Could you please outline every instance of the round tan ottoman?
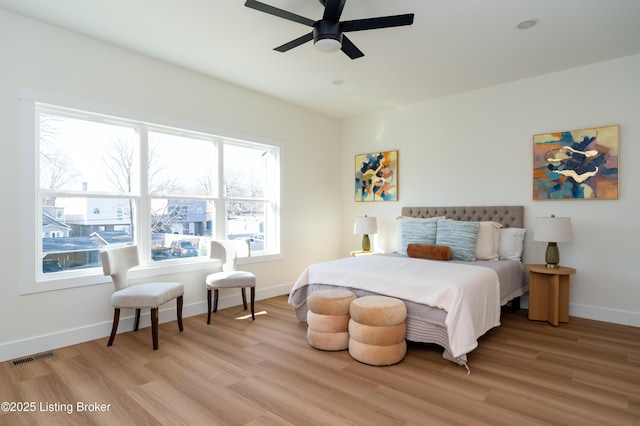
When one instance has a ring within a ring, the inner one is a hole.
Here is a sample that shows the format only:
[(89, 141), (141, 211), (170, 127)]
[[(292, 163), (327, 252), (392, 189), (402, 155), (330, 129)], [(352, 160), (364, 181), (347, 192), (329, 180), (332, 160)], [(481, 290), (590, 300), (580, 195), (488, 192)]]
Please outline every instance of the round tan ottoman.
[(356, 298), (355, 294), (348, 290), (342, 289), (331, 289), (329, 290), (321, 290), (313, 292), (307, 299), (307, 322), (308, 326), (307, 333), (307, 341), (313, 348), (330, 351), (337, 351), (349, 349), (349, 321), (350, 317), (349, 312), (351, 302)]
[(355, 359), (363, 363), (378, 366), (395, 364), (401, 361), (406, 354), (406, 343), (405, 339), (406, 329), (405, 321), (406, 317), (406, 306), (401, 300), (384, 296), (366, 296), (354, 300), (350, 305), (349, 338), (349, 353)]

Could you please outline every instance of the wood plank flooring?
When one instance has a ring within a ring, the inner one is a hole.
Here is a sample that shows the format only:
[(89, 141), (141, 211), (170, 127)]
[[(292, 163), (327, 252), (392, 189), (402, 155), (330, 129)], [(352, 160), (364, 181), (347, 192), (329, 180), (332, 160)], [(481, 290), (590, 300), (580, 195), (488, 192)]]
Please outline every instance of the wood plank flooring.
[(444, 360), (437, 345), (409, 344), (406, 358), (396, 366), (371, 367), (352, 360), (347, 351), (327, 352), (312, 349), (306, 342), (306, 323), (298, 321), (284, 296), (256, 302), (256, 318), (254, 322), (241, 307), (228, 308), (213, 314), (211, 326), (206, 324), (206, 314), (185, 319), (183, 333), (179, 333), (176, 322), (160, 324), (159, 350), (153, 352), (149, 328), (117, 335), (113, 347), (106, 347), (107, 338), (55, 350), (56, 356), (14, 367), (7, 362), (0, 364), (0, 401), (36, 403), (31, 412), (0, 412), (0, 425), (377, 425), (640, 425), (640, 329), (575, 318), (557, 328), (547, 323), (527, 321), (526, 311), (503, 313), (502, 325), (481, 338), (478, 348), (469, 355), (470, 376), (464, 368)]

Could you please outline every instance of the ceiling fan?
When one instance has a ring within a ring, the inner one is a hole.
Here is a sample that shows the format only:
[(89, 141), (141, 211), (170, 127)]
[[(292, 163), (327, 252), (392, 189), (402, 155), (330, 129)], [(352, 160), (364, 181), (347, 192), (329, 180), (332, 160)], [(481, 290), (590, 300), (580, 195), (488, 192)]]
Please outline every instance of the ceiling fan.
[(324, 7), (324, 13), (322, 19), (315, 21), (287, 11), (253, 0), (247, 0), (244, 6), (311, 27), (313, 31), (273, 49), (283, 53), (314, 39), (314, 44), (320, 51), (329, 52), (341, 50), (353, 60), (365, 55), (342, 33), (349, 32), (408, 25), (413, 24), (414, 14), (408, 14), (344, 21), (340, 21), (341, 16), (346, 0), (319, 0)]

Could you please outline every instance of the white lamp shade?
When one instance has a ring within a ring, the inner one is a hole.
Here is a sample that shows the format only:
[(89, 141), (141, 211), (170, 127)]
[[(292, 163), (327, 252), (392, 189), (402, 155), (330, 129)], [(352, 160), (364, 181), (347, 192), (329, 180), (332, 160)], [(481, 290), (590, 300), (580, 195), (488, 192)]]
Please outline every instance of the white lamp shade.
[(355, 218), (354, 229), (354, 234), (377, 234), (377, 221), (375, 217), (362, 216), (358, 216)]
[(553, 242), (570, 242), (572, 238), (571, 218), (567, 217), (556, 217), (553, 216), (549, 217), (540, 217), (536, 218), (535, 228), (533, 237), (534, 241)]

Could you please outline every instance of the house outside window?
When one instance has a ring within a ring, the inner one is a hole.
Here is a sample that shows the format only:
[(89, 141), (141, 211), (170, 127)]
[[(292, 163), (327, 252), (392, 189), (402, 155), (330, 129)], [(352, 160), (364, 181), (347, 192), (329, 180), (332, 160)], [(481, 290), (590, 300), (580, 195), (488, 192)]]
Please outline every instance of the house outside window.
[[(42, 217), (34, 234), (40, 236), (34, 243), (37, 248), (34, 261), (35, 282), (45, 282), (59, 276), (86, 275), (89, 270), (101, 275), (99, 252), (106, 248), (138, 243), (142, 265), (207, 261), (210, 239), (250, 239), (252, 258), (279, 253), (280, 146), (146, 123), (54, 106), (34, 103), (36, 127), (35, 152), (39, 159), (36, 175), (35, 203)], [(54, 262), (61, 268), (43, 267)], [(177, 248), (191, 245), (195, 250)]]

